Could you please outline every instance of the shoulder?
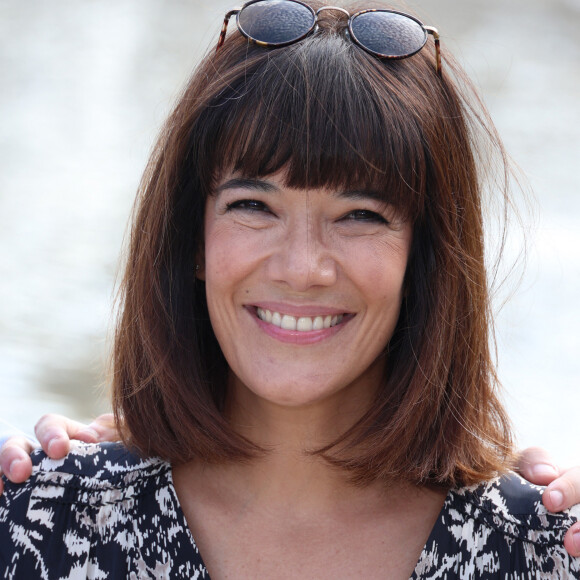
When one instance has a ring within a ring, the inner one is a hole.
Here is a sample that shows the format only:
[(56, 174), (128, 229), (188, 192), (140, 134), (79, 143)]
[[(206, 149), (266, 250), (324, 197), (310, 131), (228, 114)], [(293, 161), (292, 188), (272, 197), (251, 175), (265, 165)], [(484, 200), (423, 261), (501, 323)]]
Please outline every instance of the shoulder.
[(562, 545), (564, 535), (568, 527), (580, 519), (580, 506), (558, 513), (550, 513), (542, 503), (543, 487), (533, 485), (514, 473), (510, 473), (478, 485), (452, 490), (448, 497), (450, 522), (456, 517), (460, 521), (470, 521), (476, 519), (484, 525), (500, 534), (540, 546)]
[(479, 485), (451, 490), (422, 555), (424, 564), (429, 568), (445, 559), (451, 578), (453, 570), (460, 577), (479, 577), (483, 575), (501, 573), (509, 577), (513, 574), (529, 574), (533, 577), (541, 577), (548, 572), (556, 572), (556, 577), (576, 577), (580, 570), (580, 559), (570, 558), (563, 545), (564, 535), (569, 526), (580, 519), (580, 506), (564, 512), (555, 514), (548, 512), (541, 502), (543, 488), (530, 484), (514, 473), (510, 473)]
[(158, 458), (141, 458), (120, 443), (106, 443), (102, 444), (76, 444), (65, 458), (58, 460), (50, 459), (42, 450), (37, 450), (31, 455), (33, 466), (32, 475), (28, 481), (20, 485), (6, 483), (6, 500), (8, 504), (21, 498), (50, 500), (63, 504), (70, 503), (92, 505), (112, 504), (134, 499), (146, 491), (148, 487), (168, 482), (170, 477), (170, 465)]
[[(194, 547), (172, 483), (170, 465), (159, 458), (141, 458), (118, 443), (97, 445), (78, 445), (63, 460), (52, 460), (40, 451), (33, 455), (33, 475), (24, 485), (7, 484), (4, 494), (0, 498), (0, 570), (5, 566), (16, 572), (14, 578), (38, 577), (38, 570), (46, 571), (46, 578), (68, 577), (77, 569), (88, 570), (93, 565), (95, 577), (148, 577), (146, 573), (170, 566), (176, 578), (187, 577), (196, 565), (192, 553)], [(171, 530), (170, 534), (159, 534), (160, 529)]]
[[(121, 443), (87, 444), (77, 444), (66, 457), (60, 460), (52, 460), (41, 451), (37, 451), (32, 455), (33, 469), (31, 481), (35, 483), (48, 483), (65, 485), (70, 481), (82, 489), (90, 490), (125, 489), (130, 493), (139, 490), (141, 485), (145, 484), (151, 479), (167, 477), (170, 472), (170, 467), (168, 463), (158, 458), (143, 458), (128, 449)], [(133, 490), (129, 489), (129, 484), (136, 486)]]
[(5, 493), (0, 498), (0, 525), (6, 521), (15, 522), (21, 519), (23, 523), (33, 520), (42, 512), (58, 519), (58, 514), (63, 511), (87, 509), (91, 512), (104, 507), (110, 507), (121, 510), (141, 502), (150, 494), (171, 487), (171, 470), (169, 464), (158, 458), (141, 458), (120, 443), (88, 444), (78, 443), (65, 458), (58, 460), (50, 459), (42, 450), (37, 450), (31, 455), (33, 468), (31, 477), (21, 485), (5, 481)]

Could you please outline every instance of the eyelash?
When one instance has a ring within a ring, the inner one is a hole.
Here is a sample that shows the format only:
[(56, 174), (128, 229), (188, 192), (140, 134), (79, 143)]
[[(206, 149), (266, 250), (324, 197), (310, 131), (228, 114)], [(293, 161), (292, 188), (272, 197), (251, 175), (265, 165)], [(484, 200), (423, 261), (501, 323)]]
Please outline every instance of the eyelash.
[(387, 224), (390, 223), (385, 218), (378, 213), (371, 210), (360, 209), (349, 212), (343, 219), (347, 220), (351, 219), (354, 221), (375, 222)]
[[(227, 204), (226, 207), (226, 211), (230, 211), (239, 210), (262, 213), (273, 213), (264, 202), (253, 199), (240, 199)], [(367, 209), (358, 209), (347, 213), (340, 219), (346, 221), (374, 222), (377, 223), (389, 224), (388, 220), (378, 213)]]
[(241, 199), (230, 203), (226, 204), (226, 211), (230, 211), (238, 209), (254, 212), (260, 212), (271, 213), (267, 205), (260, 201), (252, 199)]

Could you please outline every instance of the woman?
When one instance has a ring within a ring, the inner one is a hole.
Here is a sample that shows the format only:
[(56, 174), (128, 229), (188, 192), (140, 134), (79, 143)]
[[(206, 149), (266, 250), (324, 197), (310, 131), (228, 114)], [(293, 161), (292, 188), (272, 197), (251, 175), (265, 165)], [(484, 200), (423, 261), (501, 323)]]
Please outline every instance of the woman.
[[(37, 454), (32, 478), (24, 487), (7, 486), (0, 504), (0, 556), (8, 577), (44, 576), (264, 578), (511, 577), (578, 575), (580, 565), (561, 548), (563, 529), (575, 522), (579, 510), (551, 516), (543, 509), (540, 492), (508, 472), (513, 457), (508, 421), (495, 393), (496, 380), (489, 352), (490, 313), (483, 254), (482, 167), (492, 147), (504, 159), (500, 143), (457, 67), (448, 59), (440, 63), (437, 31), (405, 15), (388, 11), (314, 10), (293, 0), (259, 0), (227, 15), (216, 53), (208, 55), (193, 76), (162, 133), (141, 185), (131, 237), (113, 356), (113, 402), (126, 445), (83, 446), (56, 463)], [(226, 35), (227, 20), (236, 13), (239, 32)]]

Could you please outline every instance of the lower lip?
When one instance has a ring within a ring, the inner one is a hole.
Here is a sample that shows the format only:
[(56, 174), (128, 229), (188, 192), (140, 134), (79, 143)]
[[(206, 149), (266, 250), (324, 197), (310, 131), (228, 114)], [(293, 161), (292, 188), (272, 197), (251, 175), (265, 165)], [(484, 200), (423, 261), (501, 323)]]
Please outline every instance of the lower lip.
[(353, 315), (344, 315), (343, 320), (338, 324), (327, 329), (326, 328), (318, 330), (308, 331), (287, 330), (268, 323), (260, 319), (254, 309), (253, 316), (259, 327), (268, 335), (280, 341), (297, 345), (307, 345), (323, 341), (333, 336), (342, 330), (347, 323), (352, 319)]

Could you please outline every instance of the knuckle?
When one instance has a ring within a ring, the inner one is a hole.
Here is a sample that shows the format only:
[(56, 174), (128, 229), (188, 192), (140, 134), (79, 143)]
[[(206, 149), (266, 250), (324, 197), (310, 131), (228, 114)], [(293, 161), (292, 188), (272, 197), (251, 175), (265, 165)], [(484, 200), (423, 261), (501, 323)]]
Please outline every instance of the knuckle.
[(8, 439), (4, 444), (0, 450), (0, 456), (7, 455), (12, 455), (16, 452), (18, 453), (23, 450), (27, 448), (28, 444), (27, 440), (23, 437), (19, 436), (15, 436)]
[(37, 438), (42, 442), (46, 441), (55, 437), (62, 437), (66, 431), (65, 430), (62, 416), (54, 414), (46, 414), (41, 417), (35, 426), (35, 433)]
[(48, 425), (58, 422), (60, 417), (55, 414), (49, 413), (41, 416), (35, 425), (35, 430), (41, 429)]
[(95, 419), (95, 422), (105, 427), (111, 427), (114, 423), (114, 415), (111, 413), (106, 413), (101, 415)]
[(519, 452), (518, 462), (521, 468), (528, 468), (532, 466), (532, 465), (541, 461), (545, 461), (548, 456), (547, 452), (543, 448), (537, 447), (529, 447)]
[(46, 429), (48, 424), (49, 426), (52, 419), (50, 414), (45, 414), (35, 423), (34, 429), (36, 436), (40, 439), (42, 434)]
[(20, 438), (13, 438), (8, 440), (0, 450), (0, 470), (5, 473), (9, 472), (9, 468), (13, 461), (22, 457), (25, 452), (26, 441)]

